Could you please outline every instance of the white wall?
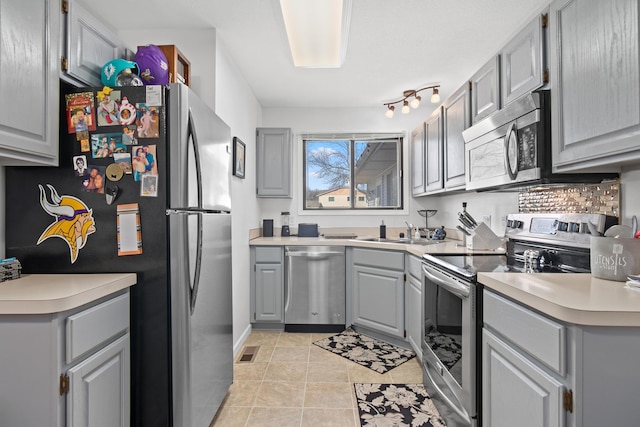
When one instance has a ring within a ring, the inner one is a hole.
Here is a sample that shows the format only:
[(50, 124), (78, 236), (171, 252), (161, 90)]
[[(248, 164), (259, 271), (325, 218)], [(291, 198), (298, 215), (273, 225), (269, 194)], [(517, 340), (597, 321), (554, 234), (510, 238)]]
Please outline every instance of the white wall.
[(231, 189), (233, 208), (232, 234), (233, 238), (233, 320), (234, 353), (240, 350), (239, 346), (250, 332), (250, 271), (249, 248), (249, 230), (259, 227), (260, 219), (258, 203), (255, 194), (256, 183), (255, 162), (255, 129), (261, 125), (262, 109), (222, 43), (218, 42), (216, 46), (216, 108), (216, 112), (231, 128), (232, 136), (238, 137), (246, 144), (245, 161), (245, 179), (231, 177)]

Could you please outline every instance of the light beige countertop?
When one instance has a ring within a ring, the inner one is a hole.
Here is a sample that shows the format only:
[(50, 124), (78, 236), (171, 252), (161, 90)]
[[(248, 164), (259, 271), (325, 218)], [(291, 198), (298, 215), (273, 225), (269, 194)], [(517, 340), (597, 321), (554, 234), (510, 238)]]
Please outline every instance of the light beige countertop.
[[(494, 251), (488, 250), (469, 250), (465, 246), (461, 246), (461, 240), (446, 239), (433, 244), (413, 244), (395, 243), (371, 241), (364, 241), (352, 239), (341, 239), (318, 237), (298, 237), (294, 236), (288, 237), (275, 236), (273, 237), (259, 237), (249, 240), (250, 246), (284, 246), (288, 245), (295, 246), (311, 245), (326, 246), (331, 245), (370, 248), (376, 249), (405, 251), (413, 255), (420, 257), (426, 253), (448, 254), (485, 253), (504, 253), (504, 249), (499, 249)], [(378, 237), (370, 235), (359, 236), (358, 239)]]
[(595, 278), (588, 274), (568, 273), (564, 274), (544, 273), (529, 274), (523, 273), (478, 273), (478, 281), (487, 287), (515, 300), (561, 321), (580, 325), (603, 326), (640, 326), (640, 289), (631, 289), (622, 282), (611, 281)]
[(0, 283), (0, 314), (40, 314), (61, 312), (78, 307), (136, 284), (137, 278), (136, 273), (111, 273), (107, 274), (27, 274), (18, 279), (11, 280)]

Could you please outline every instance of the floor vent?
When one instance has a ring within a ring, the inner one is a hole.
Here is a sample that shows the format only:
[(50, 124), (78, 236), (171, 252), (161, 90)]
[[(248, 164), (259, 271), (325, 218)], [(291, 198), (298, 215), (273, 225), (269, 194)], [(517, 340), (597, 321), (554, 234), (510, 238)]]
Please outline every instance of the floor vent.
[(259, 347), (260, 346), (248, 346), (246, 347), (245, 347), (238, 361), (239, 362), (253, 362), (254, 359), (257, 354)]

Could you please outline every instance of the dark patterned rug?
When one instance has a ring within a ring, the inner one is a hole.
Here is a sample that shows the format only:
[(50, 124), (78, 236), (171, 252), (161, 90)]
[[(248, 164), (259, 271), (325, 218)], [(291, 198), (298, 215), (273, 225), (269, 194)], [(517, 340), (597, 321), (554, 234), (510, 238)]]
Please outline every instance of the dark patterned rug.
[(462, 356), (462, 347), (455, 339), (448, 335), (443, 334), (435, 330), (432, 330), (426, 334), (426, 341), (438, 358), (445, 366), (449, 370), (459, 361)]
[(415, 353), (413, 352), (358, 333), (352, 329), (349, 328), (339, 334), (314, 342), (315, 345), (332, 352), (377, 372), (383, 374), (392, 369), (415, 357)]
[(359, 413), (361, 427), (372, 426), (389, 426), (400, 427), (407, 426), (415, 427), (419, 426), (430, 427), (446, 427), (445, 423), (422, 384), (354, 384)]

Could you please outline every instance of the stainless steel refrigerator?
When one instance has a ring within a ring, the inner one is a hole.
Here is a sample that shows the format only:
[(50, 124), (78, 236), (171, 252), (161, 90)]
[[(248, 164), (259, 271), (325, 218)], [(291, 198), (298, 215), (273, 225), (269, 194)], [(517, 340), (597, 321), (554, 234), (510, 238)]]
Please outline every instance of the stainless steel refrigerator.
[[(115, 157), (96, 156), (92, 145), (87, 152), (81, 137), (87, 135), (69, 131), (69, 94), (93, 92), (94, 104), (86, 112), (97, 126), (89, 126), (89, 141), (97, 136), (124, 134), (125, 124), (98, 120), (98, 106), (103, 88), (62, 88), (61, 113), (60, 167), (6, 167), (6, 256), (15, 256), (21, 261), (24, 273), (137, 272), (138, 282), (131, 290), (131, 426), (173, 425), (177, 427), (208, 426), (229, 388), (233, 374), (231, 292), (231, 199), (230, 194), (231, 138), (229, 127), (185, 85), (173, 84), (165, 87), (112, 87), (121, 107), (125, 101), (136, 107), (138, 116), (146, 104), (155, 104), (154, 119), (148, 133), (144, 135), (140, 120), (131, 124), (139, 134), (131, 146), (116, 138), (120, 153), (130, 153), (144, 145), (154, 147), (151, 163), (155, 163), (155, 170), (140, 174), (155, 174), (151, 194), (143, 188), (145, 180), (136, 181), (132, 164), (130, 173), (114, 174)], [(41, 239), (42, 232), (51, 225), (52, 216), (43, 209), (43, 192), (47, 207), (68, 197), (76, 198), (91, 211), (95, 231), (84, 236), (74, 261), (70, 255), (70, 244), (62, 238)], [(118, 206), (138, 204), (140, 253), (119, 256)], [(89, 167), (96, 167), (107, 179), (104, 191), (86, 190), (86, 177), (74, 167), (76, 158), (84, 155)]]

